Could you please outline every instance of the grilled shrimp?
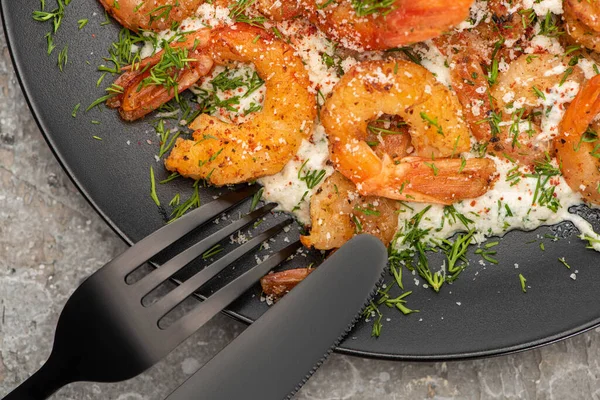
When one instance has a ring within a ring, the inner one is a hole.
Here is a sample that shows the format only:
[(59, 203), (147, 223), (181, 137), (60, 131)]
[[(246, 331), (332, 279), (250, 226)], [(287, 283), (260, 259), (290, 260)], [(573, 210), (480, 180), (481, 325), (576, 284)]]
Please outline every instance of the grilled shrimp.
[[(138, 119), (153, 111), (196, 83), (201, 77), (209, 73), (213, 65), (213, 59), (205, 53), (210, 37), (210, 30), (202, 29), (191, 34), (181, 41), (176, 41), (168, 46), (163, 50), (150, 57), (146, 58), (139, 63), (124, 68), (125, 72), (115, 82), (116, 87), (122, 88), (122, 92), (107, 100), (107, 106), (111, 108), (118, 108), (121, 116), (124, 120), (131, 121)], [(167, 85), (161, 82), (157, 85), (153, 68), (159, 64), (169, 65), (168, 81), (174, 83)], [(171, 61), (179, 58), (186, 60), (177, 65)]]
[(469, 10), (472, 0), (457, 0), (450, 3), (444, 0), (397, 0), (384, 12), (365, 15), (359, 15), (351, 0), (285, 0), (281, 1), (265, 0), (259, 0), (258, 5), (259, 11), (271, 18), (278, 20), (291, 18), (302, 14), (312, 22), (332, 40), (340, 43), (345, 47), (356, 49), (373, 50), (387, 49), (406, 44), (422, 41), (439, 35), (453, 26), (463, 21), (469, 14)]
[(217, 186), (249, 181), (279, 172), (296, 153), (303, 139), (310, 135), (316, 114), (316, 97), (308, 91), (310, 84), (308, 74), (300, 58), (294, 54), (294, 50), (282, 40), (275, 38), (262, 29), (254, 28), (246, 24), (237, 24), (213, 30), (207, 52), (217, 65), (226, 65), (232, 62), (249, 62), (255, 65), (258, 74), (266, 83), (266, 97), (262, 111), (255, 113), (254, 118), (241, 124), (229, 124), (207, 114), (201, 114), (189, 127), (195, 130), (192, 140), (177, 139), (175, 146), (165, 162), (167, 169), (195, 179), (204, 179)]
[[(473, 135), (479, 142), (488, 143), (492, 138), (492, 130), (489, 123), (485, 123), (484, 119), (492, 113), (493, 103), (490, 97), (487, 70), (489, 70), (494, 58), (498, 60), (503, 58), (506, 52), (507, 57), (517, 55), (522, 45), (519, 41), (526, 40), (527, 36), (521, 22), (521, 17), (517, 12), (509, 13), (504, 2), (496, 1), (490, 1), (488, 7), (494, 16), (488, 20), (482, 21), (475, 28), (434, 38), (433, 42), (444, 55), (448, 57), (451, 82), (465, 113), (465, 119), (469, 126)], [(508, 48), (502, 44), (509, 41), (516, 43)]]
[[(394, 199), (447, 204), (464, 199), (478, 197), (487, 191), (495, 171), (493, 161), (486, 159), (475, 159), (463, 160), (449, 158), (470, 150), (470, 134), (460, 115), (461, 109), (456, 96), (436, 80), (432, 74), (422, 67), (412, 63), (399, 60), (395, 61), (368, 61), (356, 65), (344, 75), (323, 106), (321, 120), (329, 137), (332, 148), (332, 158), (337, 170), (353, 182), (361, 195), (375, 195)], [(369, 121), (376, 119), (381, 114), (398, 115), (408, 124), (415, 157), (409, 157), (393, 161), (387, 154), (380, 159), (365, 140)]]
[(584, 79), (583, 71), (576, 64), (566, 75), (565, 73), (569, 68), (569, 59), (546, 53), (533, 55), (521, 56), (510, 64), (507, 71), (499, 74), (497, 83), (492, 88), (492, 94), (499, 109), (510, 113), (514, 112), (514, 108), (524, 107), (529, 108), (539, 107), (541, 98), (540, 93), (545, 94), (549, 93), (553, 87), (562, 84), (562, 86), (571, 82), (581, 84)]
[(585, 201), (600, 205), (600, 142), (597, 135), (587, 133), (588, 127), (600, 111), (600, 75), (596, 75), (583, 86), (568, 108), (560, 124), (560, 133), (554, 140), (554, 147), (557, 160), (567, 184), (575, 191), (580, 192)]
[(364, 197), (358, 194), (355, 185), (338, 172), (334, 172), (323, 184), (311, 199), (310, 205), (311, 227), (310, 235), (301, 237), (302, 243), (307, 247), (314, 247), (321, 250), (328, 250), (340, 247), (358, 233), (368, 233), (377, 237), (387, 246), (391, 241), (397, 229), (398, 219), (396, 215), (398, 203), (389, 199), (373, 196)]
[(474, 28), (432, 39), (436, 46), (449, 60), (451, 82), (464, 111), (465, 118), (473, 135), (481, 145), (486, 147), (490, 144), (489, 149), (498, 148), (498, 142), (503, 140), (503, 135), (491, 121), (491, 117), (495, 110), (494, 98), (490, 94), (490, 86), (488, 80), (488, 73), (492, 68), (492, 64), (501, 60), (509, 61), (519, 57), (533, 34), (533, 29), (522, 24), (522, 17), (523, 5), (518, 2), (508, 3), (502, 0), (489, 0), (488, 9), (492, 15), (482, 21)]
[(160, 31), (171, 28), (174, 23), (182, 22), (185, 19), (193, 15), (200, 5), (204, 3), (204, 0), (99, 0), (110, 15), (125, 27), (136, 32), (142, 30)]
[[(500, 131), (495, 140), (491, 142), (488, 151), (511, 159), (518, 160), (524, 164), (532, 164), (539, 160), (543, 160), (550, 149), (551, 137), (537, 137), (541, 131), (540, 126), (546, 118), (543, 114), (541, 118), (533, 118), (532, 114), (536, 109), (540, 109), (546, 100), (546, 96), (554, 96), (560, 90), (564, 91), (552, 107), (562, 108), (569, 94), (575, 95), (584, 78), (583, 71), (577, 66), (570, 67), (568, 59), (547, 54), (523, 55), (511, 63), (507, 71), (499, 75), (497, 83), (491, 88), (491, 93), (496, 102), (497, 114), (502, 116), (503, 122), (499, 124)], [(548, 131), (552, 134), (558, 134), (558, 126), (553, 128), (549, 126), (543, 131)], [(529, 118), (526, 123), (525, 117)]]

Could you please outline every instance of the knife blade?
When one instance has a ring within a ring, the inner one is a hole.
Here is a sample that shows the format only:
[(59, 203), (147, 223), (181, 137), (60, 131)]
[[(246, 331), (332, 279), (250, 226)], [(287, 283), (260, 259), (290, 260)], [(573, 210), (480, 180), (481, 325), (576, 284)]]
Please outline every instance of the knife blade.
[(202, 399), (219, 400), (248, 399), (273, 400), (290, 399), (311, 376), (357, 322), (367, 304), (373, 298), (387, 262), (387, 252), (385, 246), (374, 236), (360, 234), (345, 244), (224, 349), (168, 396), (166, 400), (187, 400)]

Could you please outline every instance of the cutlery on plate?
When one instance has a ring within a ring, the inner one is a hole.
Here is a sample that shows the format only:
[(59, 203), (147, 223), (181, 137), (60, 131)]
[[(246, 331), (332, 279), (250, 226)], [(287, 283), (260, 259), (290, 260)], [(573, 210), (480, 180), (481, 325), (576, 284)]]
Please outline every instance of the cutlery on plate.
[(387, 263), (387, 252), (385, 246), (373, 236), (360, 235), (348, 242), (330, 257), (303, 281), (183, 384), (170, 395), (166, 400), (192, 400), (201, 399), (220, 400), (243, 399), (278, 400), (291, 398), (310, 377), (354, 325), (367, 303), (372, 299)]
[(203, 239), (132, 284), (126, 282), (127, 276), (151, 258), (201, 225), (211, 220), (257, 193), (261, 187), (254, 185), (235, 192), (230, 192), (151, 234), (115, 258), (84, 281), (69, 298), (59, 318), (52, 351), (48, 360), (37, 372), (6, 396), (4, 400), (40, 400), (48, 397), (62, 386), (77, 381), (114, 382), (131, 378), (141, 373), (163, 358), (184, 340), (258, 281), (261, 277), (294, 254), (301, 245), (297, 240), (246, 272), (212, 295), (205, 301), (166, 328), (159, 327), (159, 321), (168, 313), (229, 265), (280, 232), (294, 221), (290, 218), (257, 235), (200, 271), (148, 307), (142, 304), (143, 298), (191, 262), (237, 231), (251, 224), (271, 211), (277, 205), (267, 204)]

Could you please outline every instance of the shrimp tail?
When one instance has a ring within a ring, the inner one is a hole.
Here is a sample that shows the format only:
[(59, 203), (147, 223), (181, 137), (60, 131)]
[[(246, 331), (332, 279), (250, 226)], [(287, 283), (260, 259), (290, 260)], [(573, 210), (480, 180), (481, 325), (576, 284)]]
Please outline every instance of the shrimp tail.
[(179, 70), (169, 66), (170, 72), (169, 81), (177, 83), (167, 85), (154, 83), (154, 68), (166, 59), (165, 49), (139, 62), (123, 68), (124, 72), (115, 82), (113, 87), (118, 88), (120, 93), (108, 99), (106, 104), (110, 108), (118, 108), (122, 118), (127, 121), (134, 121), (155, 110), (193, 85), (203, 76), (209, 73), (213, 66), (213, 61), (211, 57), (202, 53), (209, 40), (209, 30), (200, 30), (189, 36), (182, 42), (176, 42), (168, 46), (172, 49), (187, 49), (187, 58), (193, 61), (187, 61), (185, 67)]
[(359, 191), (374, 193), (380, 196), (400, 200), (444, 204), (451, 204), (461, 200), (479, 197), (488, 191), (496, 173), (495, 165), (492, 160), (475, 158), (467, 160), (455, 159), (429, 160), (417, 157), (409, 157), (402, 159), (398, 164), (386, 155), (383, 159), (383, 166), (381, 174), (364, 182), (361, 186)]
[(564, 136), (574, 135), (578, 136), (587, 129), (588, 126), (600, 111), (600, 75), (597, 75), (589, 80), (586, 84), (580, 91), (568, 108), (560, 124), (560, 130)]
[(565, 180), (572, 190), (579, 192), (585, 200), (600, 205), (600, 144), (597, 137), (585, 137), (588, 126), (600, 111), (600, 75), (596, 75), (583, 86), (573, 101), (569, 106), (559, 126), (560, 133), (554, 140), (554, 148), (561, 171)]
[(395, 3), (395, 10), (386, 16), (386, 25), (387, 29), (382, 34), (382, 40), (387, 47), (391, 47), (418, 42), (430, 39), (438, 36), (451, 27), (460, 23), (468, 17), (470, 7), (473, 2), (472, 0), (458, 0), (451, 2), (444, 0), (397, 0)]

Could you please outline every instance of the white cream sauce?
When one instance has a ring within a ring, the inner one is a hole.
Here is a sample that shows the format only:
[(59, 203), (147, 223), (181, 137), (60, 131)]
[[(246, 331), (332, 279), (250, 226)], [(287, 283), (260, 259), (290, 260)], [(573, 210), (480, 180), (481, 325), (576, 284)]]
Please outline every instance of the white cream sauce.
[[(326, 164), (329, 157), (328, 140), (322, 125), (317, 124), (310, 140), (304, 140), (295, 158), (287, 164), (280, 173), (259, 179), (258, 182), (264, 186), (263, 196), (265, 200), (279, 204), (277, 210), (293, 213), (302, 224), (310, 224), (309, 205), (310, 199), (326, 178), (333, 173), (334, 169)], [(298, 179), (311, 171), (319, 171), (324, 169), (325, 173), (319, 185), (309, 189), (305, 181)]]
[[(533, 203), (537, 182), (537, 178), (521, 176), (519, 182), (514, 185), (515, 179), (506, 179), (514, 174), (515, 165), (511, 161), (487, 156), (495, 162), (499, 176), (493, 188), (479, 198), (455, 203), (454, 208), (458, 212), (474, 222), (469, 224), (469, 229), (475, 229), (474, 241), (481, 243), (489, 236), (501, 236), (511, 230), (518, 229), (526, 231), (533, 230), (543, 225), (553, 225), (563, 221), (571, 221), (581, 233), (596, 238), (600, 238), (593, 230), (591, 225), (578, 215), (569, 213), (568, 208), (582, 203), (581, 195), (572, 191), (561, 176), (553, 177), (547, 185), (552, 185), (560, 206), (556, 212), (545, 206)], [(427, 240), (438, 240), (448, 238), (458, 232), (463, 232), (467, 230), (460, 220), (455, 221), (451, 218), (444, 218), (444, 206), (438, 205), (433, 205), (425, 214), (419, 225), (420, 229), (430, 229)], [(410, 221), (416, 214), (426, 208), (429, 204), (406, 202), (407, 205), (399, 215), (399, 227), (403, 227), (406, 221)], [(596, 244), (594, 248), (600, 252), (600, 245)], [(521, 168), (523, 174), (532, 173)], [(557, 167), (554, 160), (552, 166)]]
[[(467, 200), (454, 204), (455, 210), (474, 222), (468, 227), (476, 230), (475, 241), (482, 242), (486, 237), (501, 235), (513, 229), (532, 230), (542, 225), (551, 225), (564, 221), (571, 221), (583, 235), (600, 238), (583, 218), (568, 212), (569, 207), (583, 203), (581, 196), (570, 189), (563, 178), (559, 176), (551, 178), (556, 200), (561, 204), (556, 212), (545, 206), (533, 203), (537, 179), (523, 176), (516, 185), (513, 180), (507, 180), (507, 175), (515, 173), (515, 165), (507, 160), (490, 157), (495, 162), (499, 175), (494, 186), (485, 194), (477, 199)], [(329, 155), (328, 140), (323, 127), (317, 122), (309, 140), (304, 140), (295, 158), (288, 163), (280, 173), (258, 180), (264, 187), (263, 197), (266, 201), (277, 202), (280, 210), (292, 213), (304, 224), (310, 223), (309, 206), (310, 198), (324, 180), (333, 173), (333, 167), (326, 165)], [(282, 34), (290, 39), (290, 43), (306, 66), (311, 83), (310, 90), (316, 94), (320, 105), (339, 80), (336, 68), (347, 71), (360, 59), (381, 59), (383, 53), (369, 52), (340, 60), (338, 65), (327, 65), (323, 53), (332, 56), (336, 53), (334, 46), (321, 32), (311, 29), (307, 22), (297, 19), (292, 21), (273, 23)], [(546, 111), (542, 123), (542, 132), (539, 139), (551, 138), (556, 132), (557, 126), (564, 113), (563, 104), (572, 100), (578, 89), (577, 83), (569, 82), (560, 87), (556, 86), (546, 94), (546, 99), (538, 104)], [(429, 229), (429, 239), (436, 240), (449, 237), (465, 229), (461, 222), (444, 217), (444, 206), (432, 205), (420, 223), (420, 228)], [(422, 65), (434, 74), (437, 80), (451, 88), (448, 61), (431, 42), (416, 45), (414, 50), (422, 59)], [(186, 20), (182, 25), (183, 29), (190, 30), (230, 23), (229, 10), (205, 3), (199, 8), (197, 17)], [(565, 51), (556, 38), (538, 35), (525, 50), (526, 54), (545, 51), (555, 54), (561, 54)], [(529, 5), (542, 20), (547, 12), (562, 14), (562, 0), (523, 0), (524, 4)], [(459, 25), (457, 31), (472, 28), (488, 18), (487, 1), (478, 0), (472, 5), (470, 19)], [(399, 215), (399, 227), (429, 205), (420, 203), (405, 203), (409, 205)], [(324, 178), (311, 190), (301, 178), (308, 172), (325, 170)], [(578, 62), (588, 79), (596, 74), (593, 62), (583, 59)], [(159, 50), (149, 41), (142, 50), (142, 56), (148, 56)], [(250, 102), (260, 102), (268, 93), (257, 91)], [(241, 122), (237, 117), (219, 112), (219, 116), (234, 121)], [(172, 37), (173, 32), (165, 31), (158, 35), (159, 39)], [(246, 74), (252, 71), (252, 67), (242, 66), (239, 73)], [(207, 90), (211, 77), (207, 77), (200, 86)], [(499, 71), (504, 71), (509, 65), (502, 61)], [(551, 70), (546, 74), (561, 74), (565, 71)], [(212, 76), (216, 76), (223, 69), (216, 69)], [(594, 248), (600, 252), (600, 244), (594, 244)], [(534, 28), (538, 33), (541, 28), (539, 23)], [(250, 105), (245, 103), (240, 108)]]

